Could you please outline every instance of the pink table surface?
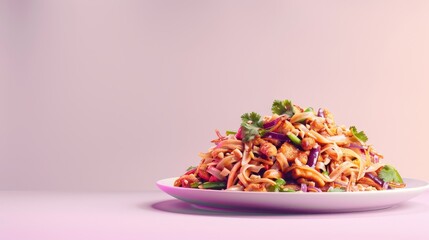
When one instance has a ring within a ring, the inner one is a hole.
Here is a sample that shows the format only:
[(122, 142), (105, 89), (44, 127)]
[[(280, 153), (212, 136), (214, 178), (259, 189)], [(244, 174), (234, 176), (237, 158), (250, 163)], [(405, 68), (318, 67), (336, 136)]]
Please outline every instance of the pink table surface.
[(92, 193), (70, 192), (14, 192), (2, 191), (0, 195), (0, 239), (4, 240), (75, 239), (73, 240), (90, 239), (197, 239), (201, 240), (216, 239), (291, 239), (291, 237), (302, 239), (374, 239), (378, 238), (389, 239), (429, 239), (429, 191), (407, 202), (389, 209), (366, 212), (331, 214), (288, 214), (215, 211), (201, 209), (175, 199), (159, 191), (149, 192), (114, 192)]

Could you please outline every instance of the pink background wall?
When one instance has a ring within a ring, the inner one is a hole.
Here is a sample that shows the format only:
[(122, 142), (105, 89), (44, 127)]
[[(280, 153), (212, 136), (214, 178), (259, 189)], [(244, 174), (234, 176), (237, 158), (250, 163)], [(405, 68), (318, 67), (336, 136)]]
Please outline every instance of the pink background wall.
[(214, 138), (214, 129), (233, 130), (239, 126), (241, 113), (252, 111), (268, 114), (273, 100), (288, 98), (302, 106), (326, 107), (334, 113), (339, 124), (354, 125), (365, 131), (376, 148), (385, 155), (385, 161), (397, 166), (403, 176), (429, 180), (428, 136), (429, 68), (429, 1), (163, 1), (52, 1), (0, 1), (0, 189), (69, 190), (132, 190), (155, 189), (155, 180), (179, 175), (189, 166), (199, 162), (197, 153), (210, 147), (209, 141)]

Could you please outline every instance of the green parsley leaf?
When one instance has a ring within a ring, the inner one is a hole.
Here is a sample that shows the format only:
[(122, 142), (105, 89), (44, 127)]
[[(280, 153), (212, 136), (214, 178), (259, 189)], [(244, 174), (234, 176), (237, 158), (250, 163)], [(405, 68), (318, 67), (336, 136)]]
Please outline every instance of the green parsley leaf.
[(262, 127), (263, 125), (262, 120), (261, 122), (261, 117), (258, 113), (252, 112), (250, 113), (246, 113), (241, 116), (242, 121), (248, 123), (250, 120), (251, 122), (251, 124), (258, 127)]
[(252, 140), (257, 136), (261, 135), (260, 134), (259, 132), (260, 128), (251, 124), (243, 122), (241, 125), (242, 129), (243, 137), (244, 142), (248, 142)]
[(398, 172), (393, 166), (389, 165), (385, 165), (380, 171), (378, 175), (379, 178), (386, 182), (390, 182), (403, 183), (403, 179), (402, 178)]
[(261, 136), (266, 132), (263, 128), (262, 130), (263, 124), (263, 123), (260, 115), (254, 112), (250, 112), (252, 113), (246, 113), (241, 116), (242, 121), (241, 128), (242, 126), (243, 140), (246, 142), (253, 140), (256, 136)]
[(345, 189), (341, 188), (332, 188), (328, 189), (328, 192), (345, 192)]
[(362, 131), (358, 132), (358, 131), (355, 126), (351, 126), (350, 129), (350, 130), (355, 137), (359, 140), (363, 142), (365, 142), (369, 139), (368, 138), (364, 132)]
[(279, 100), (275, 100), (272, 105), (272, 107), (271, 109), (273, 114), (283, 115), (284, 114), (290, 117), (292, 117), (294, 114), (294, 109), (291, 101), (289, 100), (282, 100), (284, 101)]

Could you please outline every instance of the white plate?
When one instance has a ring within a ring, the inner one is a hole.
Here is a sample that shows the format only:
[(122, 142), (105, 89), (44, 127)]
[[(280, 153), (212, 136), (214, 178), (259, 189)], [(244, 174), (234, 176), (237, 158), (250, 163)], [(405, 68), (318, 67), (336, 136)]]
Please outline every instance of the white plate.
[(178, 177), (160, 180), (156, 184), (161, 190), (178, 199), (200, 206), (215, 208), (242, 210), (304, 212), (343, 212), (364, 211), (380, 209), (391, 207), (406, 201), (429, 189), (429, 185), (426, 181), (408, 178), (403, 179), (407, 185), (407, 188), (382, 191), (360, 192), (323, 192), (319, 193), (315, 192), (253, 192), (214, 190), (199, 189), (175, 187), (174, 182)]

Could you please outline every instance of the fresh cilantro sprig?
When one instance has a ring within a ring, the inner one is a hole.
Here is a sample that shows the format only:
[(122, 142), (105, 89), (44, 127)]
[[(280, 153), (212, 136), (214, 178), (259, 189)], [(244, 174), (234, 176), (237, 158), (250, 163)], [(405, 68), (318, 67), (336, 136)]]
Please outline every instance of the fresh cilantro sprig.
[(246, 113), (241, 116), (242, 122), (241, 124), (243, 139), (246, 143), (252, 140), (257, 136), (261, 136), (267, 131), (263, 129), (263, 123), (260, 115), (254, 112), (250, 112), (252, 113)]
[(288, 116), (288, 117), (292, 117), (294, 114), (294, 109), (291, 101), (289, 100), (282, 100), (284, 101), (279, 100), (275, 100), (272, 105), (272, 107), (271, 109), (273, 114), (283, 115), (284, 114)]
[(365, 142), (369, 139), (368, 138), (364, 132), (362, 131), (358, 132), (357, 128), (355, 126), (351, 126), (350, 129), (350, 130), (355, 137), (359, 140), (363, 142)]
[(242, 125), (241, 123), (243, 138), (244, 142), (248, 142), (252, 140), (257, 136), (259, 135), (259, 132), (260, 128), (248, 123), (242, 122)]
[(247, 122), (251, 121), (253, 125), (260, 127), (264, 126), (261, 120), (261, 115), (255, 112), (250, 112), (252, 113), (246, 113), (241, 116), (241, 118), (243, 122)]
[(393, 166), (389, 165), (385, 165), (380, 171), (378, 174), (378, 177), (384, 181), (386, 182), (390, 182), (403, 183), (403, 180), (399, 173)]

